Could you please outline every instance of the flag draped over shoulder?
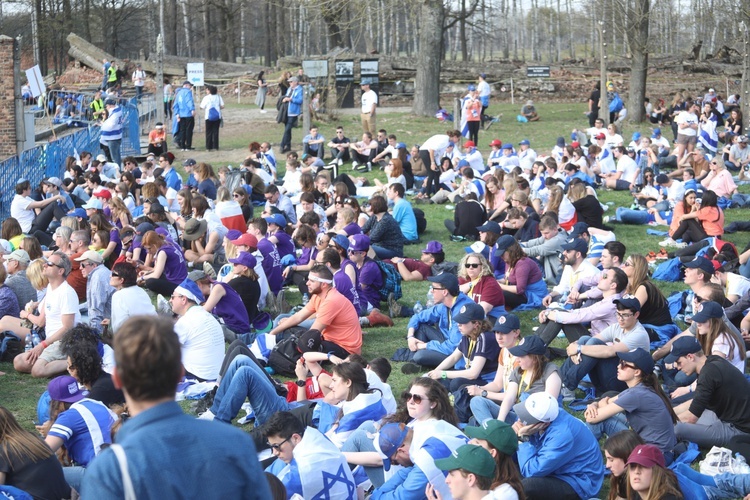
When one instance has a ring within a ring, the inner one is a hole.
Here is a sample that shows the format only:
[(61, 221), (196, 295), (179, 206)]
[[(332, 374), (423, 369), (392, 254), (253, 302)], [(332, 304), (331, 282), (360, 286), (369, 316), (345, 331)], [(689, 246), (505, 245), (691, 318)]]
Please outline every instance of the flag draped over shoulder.
[(716, 153), (718, 145), (718, 136), (717, 129), (718, 119), (716, 115), (712, 113), (707, 121), (700, 124), (698, 140), (704, 147), (713, 153)]
[[(339, 449), (351, 433), (366, 421), (378, 421), (387, 414), (381, 400), (381, 394), (377, 391), (373, 393), (365, 393), (358, 395), (355, 399), (341, 403), (339, 407), (322, 402), (317, 405), (315, 412), (318, 419), (318, 429), (325, 434)], [(344, 414), (338, 421), (338, 425), (333, 428), (340, 411)]]
[(414, 432), (409, 452), (412, 461), (425, 475), (432, 486), (441, 493), (443, 499), (452, 499), (451, 493), (445, 482), (446, 473), (435, 466), (435, 460), (448, 457), (458, 448), (468, 442), (468, 438), (456, 427), (446, 422), (438, 420), (429, 420), (413, 425)]

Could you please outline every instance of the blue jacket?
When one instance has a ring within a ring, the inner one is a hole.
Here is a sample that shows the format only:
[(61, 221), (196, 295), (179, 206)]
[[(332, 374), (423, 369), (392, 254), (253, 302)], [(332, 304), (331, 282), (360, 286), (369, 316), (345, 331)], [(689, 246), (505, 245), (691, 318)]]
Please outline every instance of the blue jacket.
[(287, 92), (286, 97), (291, 97), (291, 101), (289, 102), (288, 115), (291, 116), (297, 116), (301, 114), (301, 106), (303, 102), (303, 90), (301, 86), (297, 86), (297, 87), (293, 89), (290, 87)]
[[(205, 422), (185, 414), (177, 403), (172, 401), (159, 404), (133, 417), (125, 423), (115, 439), (124, 449), (136, 497), (142, 500), (174, 498), (242, 498), (248, 500), (265, 500), (271, 497), (264, 473), (259, 464), (252, 438), (241, 430), (219, 422)], [(111, 449), (105, 449), (91, 462), (84, 477), (81, 494), (82, 499), (124, 498), (122, 476), (117, 458)]]
[(425, 499), (425, 489), (428, 483), (428, 479), (418, 466), (400, 468), (388, 481), (374, 491), (370, 500), (414, 500)]
[(561, 408), (558, 416), (546, 430), (530, 437), (529, 441), (521, 444), (517, 452), (521, 475), (525, 477), (552, 477), (563, 480), (571, 486), (581, 498), (591, 498), (597, 495), (602, 485), (604, 470), (600, 449), (597, 440), (584, 423)]
[[(408, 327), (416, 329), (422, 324), (436, 325), (439, 329), (446, 337), (446, 341), (440, 342), (434, 340), (427, 343), (427, 348), (448, 355), (452, 353), (457, 347), (461, 339), (461, 334), (458, 328), (458, 324), (449, 319), (449, 311), (447, 307), (441, 304), (426, 309), (411, 317)], [(462, 292), (460, 292), (450, 310), (450, 317), (456, 315), (462, 306), (472, 302), (472, 299)]]
[(174, 114), (179, 117), (192, 117), (195, 110), (195, 105), (193, 97), (192, 90), (187, 88), (182, 87), (182, 88), (177, 89), (175, 96), (173, 107)]

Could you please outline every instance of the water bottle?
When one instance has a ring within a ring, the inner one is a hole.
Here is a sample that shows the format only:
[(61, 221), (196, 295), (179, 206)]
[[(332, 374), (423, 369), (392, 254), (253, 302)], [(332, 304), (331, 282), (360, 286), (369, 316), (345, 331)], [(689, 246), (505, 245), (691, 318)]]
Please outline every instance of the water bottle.
[(41, 342), (40, 336), (36, 333), (34, 333), (33, 332), (32, 337), (33, 346), (39, 345)]
[(433, 296), (431, 291), (428, 291), (427, 296), (427, 298), (425, 308), (430, 308), (434, 306), (435, 304)]
[(424, 310), (424, 308), (420, 302), (418, 301), (417, 301), (413, 308), (414, 315), (415, 314), (417, 314)]
[(309, 294), (305, 293), (302, 297), (302, 301), (303, 305), (307, 305), (310, 299)]
[(26, 337), (25, 344), (25, 352), (30, 352), (28, 351), (32, 350), (33, 346), (31, 335), (27, 335)]

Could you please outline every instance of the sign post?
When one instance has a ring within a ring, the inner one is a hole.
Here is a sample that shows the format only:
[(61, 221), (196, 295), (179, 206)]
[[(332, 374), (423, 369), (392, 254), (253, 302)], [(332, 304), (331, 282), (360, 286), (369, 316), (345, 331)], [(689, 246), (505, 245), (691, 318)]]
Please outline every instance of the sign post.
[[(200, 91), (195, 91), (196, 87), (202, 87), (205, 85), (204, 78), (204, 64), (202, 63), (187, 63), (187, 79), (193, 86), (194, 101), (196, 95), (201, 96)], [(199, 132), (201, 129), (201, 124), (203, 120), (197, 119), (195, 121)], [(199, 113), (196, 108), (196, 117)]]
[(550, 66), (527, 66), (527, 78), (550, 78)]

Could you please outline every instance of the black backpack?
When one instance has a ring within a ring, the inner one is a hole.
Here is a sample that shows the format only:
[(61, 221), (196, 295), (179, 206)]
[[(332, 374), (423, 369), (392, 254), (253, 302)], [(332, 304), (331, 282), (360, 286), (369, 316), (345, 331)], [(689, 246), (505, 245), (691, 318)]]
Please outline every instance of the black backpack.
[(0, 332), (0, 362), (12, 362), (16, 356), (24, 352), (24, 345), (19, 337), (10, 331)]
[(297, 361), (301, 358), (302, 353), (297, 346), (297, 342), (300, 335), (307, 330), (299, 327), (292, 327), (281, 334), (284, 338), (278, 341), (271, 351), (268, 357), (267, 365), (271, 367), (276, 374), (288, 377), (296, 377), (295, 369)]
[(427, 223), (424, 211), (418, 208), (414, 208), (413, 210), (416, 220), (418, 234), (422, 234), (426, 231)]

